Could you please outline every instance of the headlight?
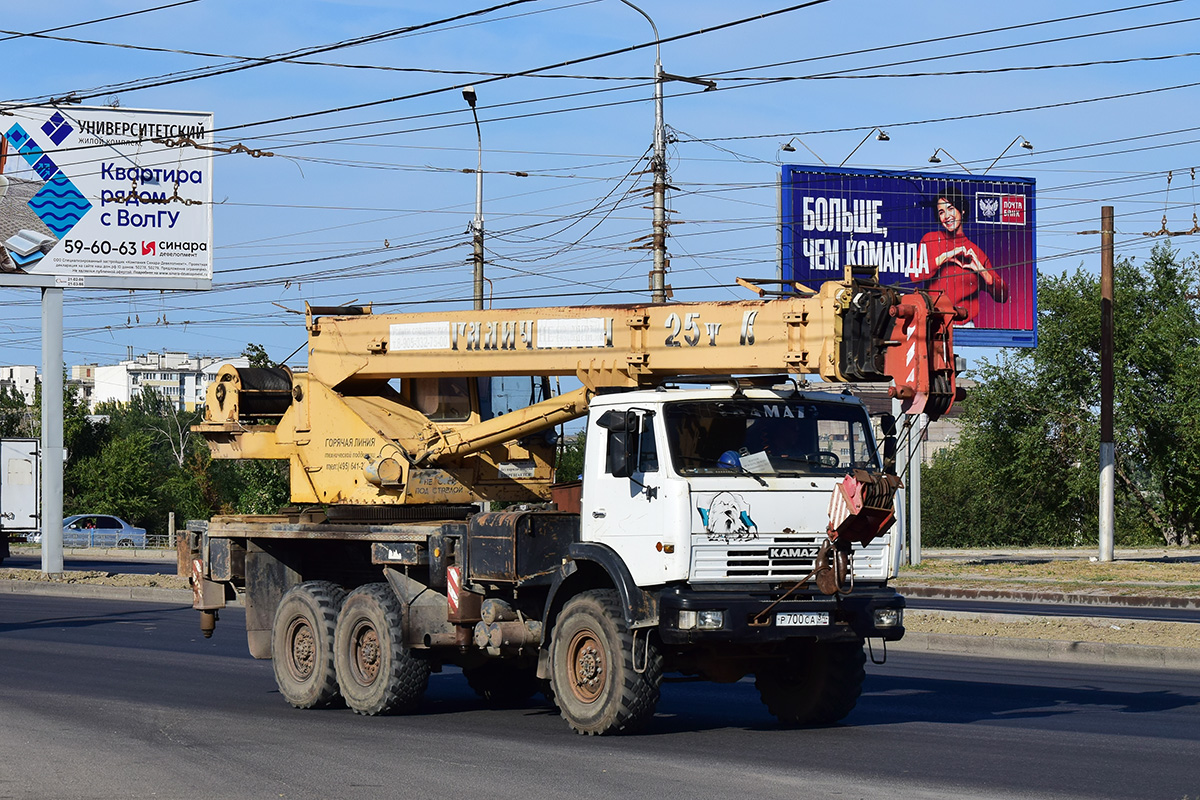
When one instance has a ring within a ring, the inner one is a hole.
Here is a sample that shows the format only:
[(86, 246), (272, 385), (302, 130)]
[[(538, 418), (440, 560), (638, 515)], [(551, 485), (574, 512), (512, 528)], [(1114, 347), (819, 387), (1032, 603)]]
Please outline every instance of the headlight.
[(896, 627), (902, 625), (902, 609), (882, 608), (874, 610), (874, 623), (876, 627)]
[(703, 630), (717, 630), (723, 628), (723, 611), (711, 610), (700, 611), (688, 610), (680, 610), (678, 617), (678, 628), (684, 630), (696, 629)]

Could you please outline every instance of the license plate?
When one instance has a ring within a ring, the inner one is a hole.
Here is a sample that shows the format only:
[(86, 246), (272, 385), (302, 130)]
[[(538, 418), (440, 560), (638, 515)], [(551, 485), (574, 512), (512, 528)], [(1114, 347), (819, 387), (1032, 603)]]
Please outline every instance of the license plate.
[(776, 614), (776, 626), (780, 627), (803, 626), (829, 626), (830, 618), (829, 612), (781, 612)]

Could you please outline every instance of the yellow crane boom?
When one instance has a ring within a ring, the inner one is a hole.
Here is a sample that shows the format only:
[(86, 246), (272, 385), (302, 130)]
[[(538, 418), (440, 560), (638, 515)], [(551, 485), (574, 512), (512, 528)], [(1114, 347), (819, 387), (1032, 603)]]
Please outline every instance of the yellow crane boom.
[[(772, 299), (692, 303), (482, 310), (375, 315), (370, 307), (307, 308), (308, 370), (294, 375), (288, 370), (241, 370), (227, 365), (209, 389), (204, 422), (196, 426), (217, 458), (276, 458), (290, 461), (293, 502), (367, 505), (468, 503), (479, 499), (516, 500), (546, 497), (552, 473), (553, 447), (533, 435), (586, 413), (590, 394), (603, 388), (642, 388), (683, 376), (816, 375), (829, 382), (896, 382), (891, 391), (910, 412), (941, 416), (955, 400), (955, 367), (951, 326), (957, 312), (942, 298), (880, 286), (873, 271), (848, 268), (845, 280), (824, 283), (818, 291)], [(484, 418), (478, 377), (525, 376), (576, 376), (582, 388), (491, 418)]]

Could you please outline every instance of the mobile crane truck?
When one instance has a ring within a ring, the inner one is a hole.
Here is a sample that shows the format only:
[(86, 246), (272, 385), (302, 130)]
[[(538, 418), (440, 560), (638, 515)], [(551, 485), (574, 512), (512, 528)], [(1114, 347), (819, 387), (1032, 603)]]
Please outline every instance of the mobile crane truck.
[[(404, 713), (420, 703), (432, 671), (457, 664), (478, 695), (507, 703), (544, 691), (579, 734), (604, 734), (639, 729), (653, 716), (664, 672), (729, 683), (751, 674), (770, 713), (786, 724), (830, 724), (849, 714), (862, 690), (867, 638), (901, 639), (904, 599), (888, 585), (900, 558), (890, 530), (896, 489), (894, 421), (887, 418), (881, 455), (864, 404), (848, 395), (811, 391), (803, 376), (818, 375), (827, 382), (888, 382), (907, 413), (940, 417), (956, 399), (952, 325), (957, 312), (943, 298), (881, 286), (870, 268), (847, 268), (845, 279), (784, 295), (744, 281), (758, 300), (376, 315), (370, 307), (306, 308), (308, 370), (224, 367), (209, 388), (201, 432), (215, 458), (287, 460), (293, 507), (273, 516), (220, 516), (189, 540), (194, 604), (210, 637), (220, 609), (236, 598), (244, 605), (249, 648), (254, 658), (270, 658), (282, 697), (300, 709), (344, 703), (361, 715)], [(555, 428), (586, 414), (582, 482), (554, 485)], [(495, 407), (489, 385), (527, 375), (541, 398), (514, 409)], [(581, 386), (550, 396), (553, 376), (574, 376)]]

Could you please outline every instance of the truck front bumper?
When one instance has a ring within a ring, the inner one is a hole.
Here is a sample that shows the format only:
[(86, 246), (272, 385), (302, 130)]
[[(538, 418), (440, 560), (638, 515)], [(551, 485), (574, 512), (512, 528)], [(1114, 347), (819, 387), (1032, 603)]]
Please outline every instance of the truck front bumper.
[(795, 639), (822, 641), (856, 641), (872, 637), (894, 642), (904, 635), (902, 612), (905, 606), (905, 599), (890, 587), (860, 587), (850, 595), (827, 596), (816, 593), (795, 593), (780, 602), (777, 594), (678, 587), (666, 590), (660, 596), (658, 633), (665, 644), (769, 643)]

